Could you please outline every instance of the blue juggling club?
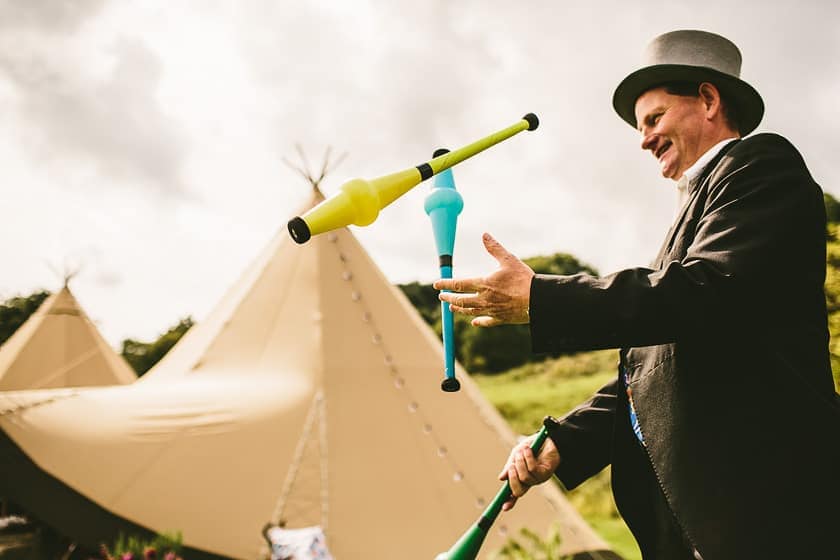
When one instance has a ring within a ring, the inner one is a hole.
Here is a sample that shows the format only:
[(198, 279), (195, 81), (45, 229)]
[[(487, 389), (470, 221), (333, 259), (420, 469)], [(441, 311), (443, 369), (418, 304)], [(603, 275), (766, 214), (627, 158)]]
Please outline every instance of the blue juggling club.
[[(439, 258), (441, 278), (447, 279), (452, 278), (452, 259), (458, 215), (463, 210), (463, 199), (456, 189), (452, 169), (446, 169), (436, 175), (430, 194), (425, 199), (424, 207), (432, 222), (432, 226)], [(460, 390), (460, 384), (455, 375), (454, 340), (454, 319), (448, 303), (441, 301), (442, 336), (444, 348), (444, 369), (445, 377), (441, 384), (442, 391), (453, 392)], [(450, 151), (445, 149), (437, 149), (432, 157), (438, 157)]]

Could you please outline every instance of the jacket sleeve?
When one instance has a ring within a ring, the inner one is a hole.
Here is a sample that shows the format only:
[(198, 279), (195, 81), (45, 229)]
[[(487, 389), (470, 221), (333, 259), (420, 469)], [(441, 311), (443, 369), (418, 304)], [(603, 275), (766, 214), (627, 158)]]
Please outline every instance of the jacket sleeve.
[(588, 401), (577, 407), (559, 420), (549, 419), (546, 423), (549, 435), (557, 447), (562, 459), (555, 473), (567, 489), (572, 489), (610, 464), (612, 455), (612, 440), (617, 399), (618, 382), (617, 379), (598, 390)]
[(776, 135), (761, 135), (741, 142), (731, 150), (710, 175), (702, 206), (683, 233), (690, 235), (679, 259), (661, 263), (661, 269), (633, 268), (600, 278), (584, 274), (569, 276), (536, 275), (532, 281), (530, 311), (532, 346), (536, 352), (582, 350), (672, 343), (687, 335), (724, 329), (736, 332), (755, 327), (770, 328), (796, 318), (801, 301), (785, 297), (789, 294), (806, 294), (813, 300), (821, 290), (824, 277), (824, 238), (825, 218), (821, 192), (809, 175), (798, 152), (787, 141)]

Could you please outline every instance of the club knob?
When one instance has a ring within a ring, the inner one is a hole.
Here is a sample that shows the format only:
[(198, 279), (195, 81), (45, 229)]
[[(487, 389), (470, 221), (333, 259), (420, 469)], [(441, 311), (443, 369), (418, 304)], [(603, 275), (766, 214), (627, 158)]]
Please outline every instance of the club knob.
[(441, 382), (441, 387), (444, 392), (456, 392), (460, 390), (460, 382), (456, 378), (452, 377), (447, 377)]
[(301, 217), (296, 217), (288, 222), (288, 229), (290, 234), (294, 241), (300, 244), (306, 243), (311, 237), (311, 233), (309, 227)]
[(522, 118), (527, 121), (529, 125), (528, 130), (531, 131), (535, 130), (539, 124), (539, 120), (537, 116), (533, 113), (528, 113)]

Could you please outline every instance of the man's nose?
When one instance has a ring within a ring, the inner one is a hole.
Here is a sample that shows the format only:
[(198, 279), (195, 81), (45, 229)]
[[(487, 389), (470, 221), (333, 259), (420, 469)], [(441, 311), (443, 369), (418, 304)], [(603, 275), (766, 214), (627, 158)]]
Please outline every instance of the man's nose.
[(657, 135), (652, 133), (646, 134), (642, 133), (641, 146), (640, 146), (642, 150), (653, 150), (657, 142)]

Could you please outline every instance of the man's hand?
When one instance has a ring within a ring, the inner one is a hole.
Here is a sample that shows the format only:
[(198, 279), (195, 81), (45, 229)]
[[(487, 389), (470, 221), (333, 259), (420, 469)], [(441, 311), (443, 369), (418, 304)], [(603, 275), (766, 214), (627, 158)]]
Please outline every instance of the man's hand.
[(499, 480), (508, 480), (512, 493), (512, 497), (502, 505), (502, 510), (507, 511), (513, 508), (518, 498), (525, 494), (531, 486), (538, 485), (550, 479), (560, 464), (560, 455), (554, 443), (550, 437), (546, 438), (539, 455), (535, 457), (530, 447), (537, 435), (532, 435), (521, 442), (514, 447), (505, 466), (499, 474)]
[(488, 327), (504, 324), (523, 324), (529, 322), (529, 308), (530, 286), (534, 271), (519, 259), (508, 251), (486, 232), (482, 237), (486, 250), (499, 262), (500, 269), (485, 278), (461, 279), (442, 279), (434, 283), (434, 288), (440, 290), (450, 290), (456, 293), (443, 293), (439, 295), (440, 300), (449, 302), (451, 311), (473, 316), (472, 325)]

